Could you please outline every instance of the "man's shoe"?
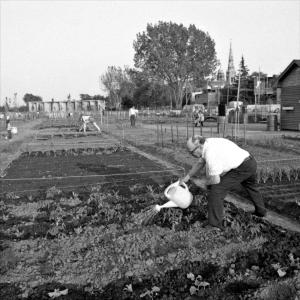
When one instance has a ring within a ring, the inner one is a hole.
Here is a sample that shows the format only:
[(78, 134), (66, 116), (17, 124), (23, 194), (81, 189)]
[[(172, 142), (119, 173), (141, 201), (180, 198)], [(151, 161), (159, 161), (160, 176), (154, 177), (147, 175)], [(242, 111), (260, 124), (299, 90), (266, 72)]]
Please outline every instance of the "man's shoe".
[(209, 230), (215, 230), (220, 232), (224, 231), (224, 230), (223, 226), (222, 228), (217, 226), (214, 226), (208, 223), (208, 221), (207, 221), (203, 223), (202, 227)]
[(266, 216), (267, 212), (266, 210), (262, 211), (255, 211), (254, 210), (253, 215), (257, 217), (261, 217), (261, 218)]

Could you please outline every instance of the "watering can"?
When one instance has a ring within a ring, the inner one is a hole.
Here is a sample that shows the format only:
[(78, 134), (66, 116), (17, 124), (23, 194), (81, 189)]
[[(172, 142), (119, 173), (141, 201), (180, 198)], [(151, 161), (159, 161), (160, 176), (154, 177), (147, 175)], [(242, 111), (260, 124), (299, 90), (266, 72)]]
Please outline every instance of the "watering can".
[(163, 208), (179, 207), (183, 209), (185, 209), (191, 205), (193, 199), (193, 195), (190, 192), (187, 185), (184, 183), (179, 184), (179, 181), (176, 181), (176, 182), (170, 185), (165, 189), (164, 194), (169, 201), (166, 203), (160, 206), (161, 205), (155, 205), (155, 210), (160, 211), (162, 207)]

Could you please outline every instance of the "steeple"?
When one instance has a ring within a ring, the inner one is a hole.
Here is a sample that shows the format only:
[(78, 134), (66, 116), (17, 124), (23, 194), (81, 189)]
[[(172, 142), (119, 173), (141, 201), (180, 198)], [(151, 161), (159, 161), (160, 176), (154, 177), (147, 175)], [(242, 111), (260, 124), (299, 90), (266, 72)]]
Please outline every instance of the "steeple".
[(231, 42), (230, 43), (230, 47), (228, 63), (228, 68), (226, 74), (226, 83), (227, 85), (231, 85), (233, 82), (234, 77), (235, 75), (235, 71), (233, 59), (233, 56)]

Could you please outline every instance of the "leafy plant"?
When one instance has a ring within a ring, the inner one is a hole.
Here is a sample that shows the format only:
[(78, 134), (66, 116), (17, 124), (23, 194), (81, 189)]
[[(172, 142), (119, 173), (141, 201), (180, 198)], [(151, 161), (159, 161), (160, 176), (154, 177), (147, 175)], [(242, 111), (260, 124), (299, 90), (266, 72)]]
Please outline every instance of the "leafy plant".
[(265, 183), (266, 183), (269, 178), (271, 171), (270, 173), (270, 169), (269, 167), (265, 167), (264, 169), (263, 167), (261, 174), (261, 178), (264, 184)]
[(171, 208), (166, 210), (165, 209), (163, 216), (163, 222), (167, 221), (166, 220), (171, 224), (173, 229), (174, 229), (174, 226), (180, 223), (181, 223), (183, 215), (183, 211), (181, 209)]
[(249, 230), (251, 237), (251, 238), (255, 238), (259, 236), (264, 225), (260, 223), (252, 223), (248, 225), (247, 228)]
[(278, 178), (281, 183), (282, 180), (283, 172), (282, 168), (278, 167), (277, 170)]
[(290, 180), (291, 182), (291, 168), (287, 166), (284, 166), (283, 168), (283, 172), (286, 176), (289, 182)]
[(13, 192), (10, 192), (6, 194), (6, 199), (9, 200), (15, 200), (20, 198), (17, 194)]
[(46, 197), (47, 199), (51, 198), (55, 198), (53, 197), (58, 196), (62, 194), (62, 191), (59, 189), (55, 187), (57, 186), (52, 186), (54, 187), (50, 187), (46, 192)]
[(270, 176), (272, 180), (273, 184), (276, 180), (277, 176), (277, 169), (276, 168), (272, 168), (270, 172)]
[(292, 167), (291, 170), (291, 177), (296, 181), (298, 180), (299, 176), (299, 169), (296, 167)]
[(204, 281), (201, 275), (197, 275), (197, 277), (192, 273), (191, 272), (187, 274), (187, 278), (192, 280), (193, 281), (193, 285), (190, 288), (190, 294), (193, 295), (197, 294), (197, 293), (201, 288), (205, 288), (211, 285), (208, 282)]
[(140, 298), (144, 298), (144, 297), (148, 296), (152, 299), (153, 299), (155, 295), (156, 297), (159, 292), (160, 292), (160, 288), (155, 286), (149, 291), (150, 290), (148, 290), (140, 295)]
[(260, 183), (262, 178), (261, 179), (262, 174), (261, 176), (262, 172), (262, 170), (260, 167), (258, 170), (257, 168), (256, 177), (256, 182), (259, 184)]

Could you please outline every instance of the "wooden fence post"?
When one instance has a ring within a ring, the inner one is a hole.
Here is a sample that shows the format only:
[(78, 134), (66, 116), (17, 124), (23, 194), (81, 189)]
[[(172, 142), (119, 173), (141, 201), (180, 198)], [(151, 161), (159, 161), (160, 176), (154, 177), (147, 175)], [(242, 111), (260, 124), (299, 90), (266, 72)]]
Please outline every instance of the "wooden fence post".
[(162, 123), (161, 126), (161, 142), (162, 148), (164, 144), (163, 143), (163, 132)]
[(187, 116), (187, 118), (186, 127), (187, 125), (186, 129), (187, 127), (186, 133), (187, 137), (186, 138), (188, 141), (189, 132), (188, 119), (188, 113)]
[(246, 125), (244, 121), (244, 145), (246, 145)]
[(173, 124), (171, 122), (171, 140), (173, 144)]
[(157, 120), (157, 145), (159, 145), (159, 125)]
[(194, 125), (192, 123), (192, 136), (194, 136)]
[(226, 131), (227, 129), (226, 122), (226, 117), (224, 121), (223, 132), (223, 139), (226, 135)]

